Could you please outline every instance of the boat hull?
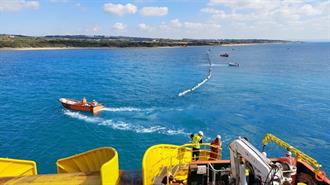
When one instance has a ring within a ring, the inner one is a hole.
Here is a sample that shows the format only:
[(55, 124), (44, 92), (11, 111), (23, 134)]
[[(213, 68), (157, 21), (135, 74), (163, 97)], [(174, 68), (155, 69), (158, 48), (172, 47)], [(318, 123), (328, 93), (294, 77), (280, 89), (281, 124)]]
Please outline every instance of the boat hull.
[(229, 63), (228, 66), (233, 67), (239, 67), (239, 63)]
[(99, 104), (99, 105), (94, 106), (89, 103), (83, 104), (82, 105), (81, 101), (70, 99), (61, 98), (59, 101), (60, 101), (63, 106), (64, 107), (71, 110), (81, 111), (85, 112), (89, 112), (96, 113), (100, 111), (104, 108), (104, 106)]

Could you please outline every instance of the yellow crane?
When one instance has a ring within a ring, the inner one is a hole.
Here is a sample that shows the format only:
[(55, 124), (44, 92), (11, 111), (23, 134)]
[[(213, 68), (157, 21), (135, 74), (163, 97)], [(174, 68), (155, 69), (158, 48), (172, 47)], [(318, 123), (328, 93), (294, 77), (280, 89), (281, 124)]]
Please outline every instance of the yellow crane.
[(302, 161), (308, 164), (314, 168), (314, 172), (316, 176), (325, 176), (324, 172), (319, 169), (322, 167), (314, 158), (313, 160), (313, 158), (294, 147), (277, 137), (272, 134), (268, 133), (267, 133), (263, 139), (262, 141), (263, 147), (263, 152), (265, 147), (269, 142), (273, 142), (283, 148), (295, 155), (298, 161)]

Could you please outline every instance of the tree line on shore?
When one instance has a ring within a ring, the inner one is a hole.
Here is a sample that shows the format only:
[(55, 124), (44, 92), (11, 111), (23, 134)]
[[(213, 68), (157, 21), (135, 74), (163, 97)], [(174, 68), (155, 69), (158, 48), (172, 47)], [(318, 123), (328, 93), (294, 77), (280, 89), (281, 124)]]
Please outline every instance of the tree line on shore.
[(171, 47), (178, 46), (193, 46), (212, 45), (235, 44), (265, 43), (280, 43), (287, 42), (289, 41), (277, 40), (253, 39), (169, 39), (149, 38), (127, 37), (119, 37), (96, 36), (74, 35), (59, 35), (38, 37), (18, 35), (10, 35), (4, 34), (0, 36), (0, 48), (32, 48), (55, 47), (163, 47), (167, 46)]

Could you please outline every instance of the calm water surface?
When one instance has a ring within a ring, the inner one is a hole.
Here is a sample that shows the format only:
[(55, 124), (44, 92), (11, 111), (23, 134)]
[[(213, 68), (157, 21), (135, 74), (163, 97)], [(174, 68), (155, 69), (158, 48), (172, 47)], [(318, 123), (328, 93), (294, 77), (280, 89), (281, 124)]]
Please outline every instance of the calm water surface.
[[(206, 84), (194, 92), (182, 97), (175, 96), (180, 92), (193, 86), (204, 78), (208, 69), (207, 53), (208, 47), (168, 48), (58, 50), (40, 51), (0, 51), (0, 156), (35, 160), (38, 164), (38, 170), (42, 173), (56, 172), (55, 160), (101, 146), (113, 146), (119, 151), (121, 169), (140, 169), (143, 153), (151, 145), (162, 143), (170, 143), (181, 144), (189, 141), (188, 134), (203, 129), (207, 140), (221, 134), (226, 145), (233, 139), (239, 135), (248, 137), (253, 144), (261, 148), (261, 139), (267, 132), (271, 132), (316, 158), (330, 174), (330, 43), (305, 43), (303, 44), (287, 44), (223, 47), (212, 48), (211, 55), (213, 66), (213, 76)], [(106, 109), (97, 116), (65, 110), (58, 102), (58, 98), (65, 97), (79, 99), (85, 96), (89, 100), (95, 99), (105, 105)], [(285, 152), (275, 145), (268, 145), (269, 156), (281, 155)], [(226, 62), (240, 62), (240, 68), (228, 67)], [(230, 58), (220, 58), (218, 54), (229, 51)], [(224, 156), (228, 159), (229, 153), (227, 147), (224, 151)]]

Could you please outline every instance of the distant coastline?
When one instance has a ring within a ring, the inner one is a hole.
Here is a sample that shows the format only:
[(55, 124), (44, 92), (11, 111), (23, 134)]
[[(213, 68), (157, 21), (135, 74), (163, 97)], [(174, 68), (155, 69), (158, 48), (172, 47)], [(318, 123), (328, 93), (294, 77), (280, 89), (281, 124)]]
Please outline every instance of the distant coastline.
[(37, 50), (64, 50), (77, 49), (81, 49), (78, 47), (25, 47), (19, 48), (3, 47), (5, 48), (0, 48), (0, 50), (13, 50), (22, 51)]
[(17, 35), (10, 35), (4, 34), (0, 36), (0, 50), (47, 50), (80, 49), (112, 48), (119, 48), (154, 47), (160, 48), (169, 47), (177, 47), (200, 46), (239, 46), (259, 44), (278, 43), (287, 43), (292, 41), (280, 40), (252, 39), (173, 39), (151, 38), (126, 37), (100, 36), (71, 35), (59, 36), (56, 35), (52, 36), (35, 37), (31, 36)]
[[(144, 47), (140, 46), (142, 47), (30, 47), (12, 48), (8, 47), (0, 48), (0, 51), (21, 51), (46, 50), (77, 50), (82, 49), (80, 50), (87, 49), (105, 49), (124, 48), (176, 48), (193, 47), (197, 47), (195, 46), (160, 46), (148, 47)], [(250, 46), (254, 45), (271, 44), (281, 44), (279, 43), (247, 43), (245, 44), (231, 44), (215, 45), (218, 46), (228, 47), (233, 46)], [(206, 45), (198, 45), (201, 46), (208, 46)]]

